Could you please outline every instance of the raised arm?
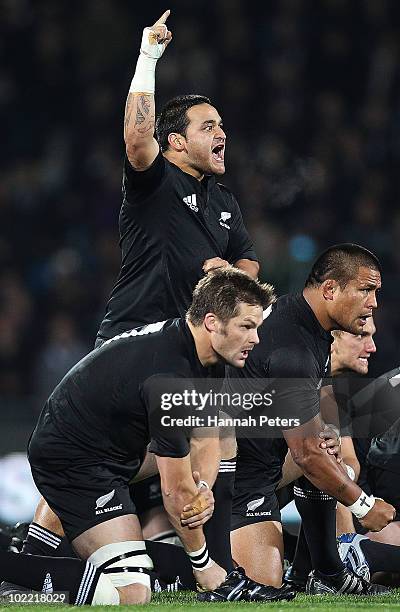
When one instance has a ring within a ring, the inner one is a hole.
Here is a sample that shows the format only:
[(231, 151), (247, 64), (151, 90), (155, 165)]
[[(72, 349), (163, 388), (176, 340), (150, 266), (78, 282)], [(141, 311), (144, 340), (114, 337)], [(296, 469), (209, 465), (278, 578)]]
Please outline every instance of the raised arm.
[(155, 124), (155, 102), (154, 98), (155, 88), (155, 75), (156, 63), (173, 37), (166, 25), (166, 21), (170, 13), (167, 9), (152, 27), (146, 27), (143, 32), (140, 52), (135, 71), (126, 102), (124, 124), (124, 137), (128, 159), (135, 170), (146, 170), (154, 161), (159, 151), (159, 146), (154, 136)]

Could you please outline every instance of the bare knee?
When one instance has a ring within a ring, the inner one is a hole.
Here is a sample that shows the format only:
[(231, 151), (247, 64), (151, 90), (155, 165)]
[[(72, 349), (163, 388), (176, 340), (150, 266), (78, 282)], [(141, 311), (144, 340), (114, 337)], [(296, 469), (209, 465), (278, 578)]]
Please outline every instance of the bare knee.
[(120, 595), (120, 605), (142, 604), (146, 604), (150, 602), (151, 598), (151, 593), (150, 589), (145, 586), (141, 584), (133, 584), (122, 587), (116, 587)]
[(62, 537), (64, 536), (64, 532), (60, 521), (56, 514), (52, 511), (43, 497), (39, 501), (38, 505), (36, 509), (33, 521), (42, 527)]

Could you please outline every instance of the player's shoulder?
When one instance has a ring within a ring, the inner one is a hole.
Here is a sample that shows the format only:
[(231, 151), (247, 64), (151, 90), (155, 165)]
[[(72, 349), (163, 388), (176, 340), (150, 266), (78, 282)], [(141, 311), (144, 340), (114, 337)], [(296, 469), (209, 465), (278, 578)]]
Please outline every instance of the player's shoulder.
[(229, 187), (224, 184), (225, 183), (216, 182), (216, 188), (220, 193), (222, 196), (226, 201), (228, 203), (233, 207), (238, 207), (238, 203), (236, 198), (234, 194)]

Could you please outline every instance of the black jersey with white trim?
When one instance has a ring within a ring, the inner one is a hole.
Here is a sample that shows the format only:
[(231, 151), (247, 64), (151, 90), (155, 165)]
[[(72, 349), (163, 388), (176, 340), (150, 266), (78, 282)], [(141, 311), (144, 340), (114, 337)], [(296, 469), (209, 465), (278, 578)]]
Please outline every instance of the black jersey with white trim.
[[(81, 461), (86, 464), (88, 460), (126, 464), (140, 466), (146, 447), (152, 437), (150, 413), (149, 390), (163, 379), (184, 379), (185, 384), (195, 378), (206, 378), (209, 369), (203, 367), (198, 359), (193, 337), (185, 321), (180, 318), (150, 325), (126, 332), (109, 340), (89, 354), (70, 370), (53, 392), (46, 403), (30, 442), (29, 452), (37, 461), (59, 463), (60, 469), (72, 461), (77, 465)], [(189, 453), (189, 442), (185, 432), (171, 437), (163, 436), (158, 429), (151, 442), (151, 450), (160, 456), (183, 457)], [(64, 449), (62, 440), (66, 440), (68, 451)]]
[(119, 223), (122, 258), (120, 273), (112, 291), (106, 309), (106, 313), (99, 330), (99, 337), (108, 338), (127, 329), (155, 321), (184, 315), (191, 302), (192, 292), (197, 282), (203, 275), (202, 267), (205, 260), (218, 257), (233, 263), (241, 259), (257, 260), (253, 245), (245, 228), (238, 204), (230, 190), (215, 181), (215, 176), (206, 176), (200, 181), (176, 166), (159, 153), (151, 167), (143, 172), (134, 171), (126, 157), (123, 176), (123, 202), (120, 213)]
[[(279, 416), (279, 409), (284, 408), (285, 416), (291, 416), (298, 419), (300, 425), (312, 419), (319, 411), (321, 382), (328, 371), (330, 359), (331, 334), (323, 329), (303, 295), (287, 295), (281, 297), (265, 312), (266, 316), (259, 330), (260, 343), (250, 352), (243, 369), (228, 368), (227, 388), (232, 391), (240, 388), (252, 391), (247, 379), (259, 380), (264, 379), (269, 386), (276, 389), (270, 413)], [(282, 379), (282, 383), (277, 383), (276, 379)]]

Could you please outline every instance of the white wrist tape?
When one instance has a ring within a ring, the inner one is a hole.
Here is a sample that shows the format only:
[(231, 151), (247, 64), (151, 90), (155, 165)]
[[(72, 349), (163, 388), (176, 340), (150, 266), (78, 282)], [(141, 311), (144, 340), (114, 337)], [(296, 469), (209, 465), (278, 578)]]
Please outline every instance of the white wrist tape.
[(141, 93), (154, 94), (155, 90), (155, 71), (157, 60), (146, 56), (140, 53), (137, 63), (135, 73), (130, 86), (129, 93)]
[(190, 559), (192, 566), (193, 570), (199, 571), (203, 571), (211, 567), (214, 563), (210, 557), (209, 554), (206, 543), (199, 549), (199, 550), (187, 553)]
[(371, 495), (372, 496), (368, 496), (363, 490), (359, 497), (352, 505), (348, 506), (348, 508), (356, 518), (361, 519), (371, 510), (375, 503), (375, 497)]
[[(156, 36), (154, 32), (151, 28), (145, 28), (143, 32), (140, 52), (134, 76), (132, 80), (129, 93), (155, 93), (155, 70), (157, 61), (162, 55), (165, 49), (165, 44), (157, 42)], [(168, 29), (164, 26), (166, 35)]]
[(351, 465), (346, 465), (345, 463), (345, 467), (347, 471), (347, 473), (349, 477), (352, 481), (355, 481), (355, 472)]

